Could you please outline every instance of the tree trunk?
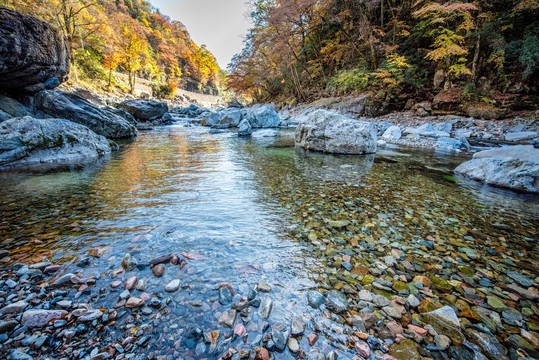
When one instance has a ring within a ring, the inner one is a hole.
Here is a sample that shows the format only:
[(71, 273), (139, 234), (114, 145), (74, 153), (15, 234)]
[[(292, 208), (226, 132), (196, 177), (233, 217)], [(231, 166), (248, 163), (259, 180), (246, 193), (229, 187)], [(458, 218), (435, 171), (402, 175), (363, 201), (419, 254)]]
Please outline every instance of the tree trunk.
[(478, 34), (476, 43), (475, 50), (472, 67), (472, 78), (474, 83), (476, 82), (477, 78), (477, 67), (479, 58), (480, 46), (480, 34)]

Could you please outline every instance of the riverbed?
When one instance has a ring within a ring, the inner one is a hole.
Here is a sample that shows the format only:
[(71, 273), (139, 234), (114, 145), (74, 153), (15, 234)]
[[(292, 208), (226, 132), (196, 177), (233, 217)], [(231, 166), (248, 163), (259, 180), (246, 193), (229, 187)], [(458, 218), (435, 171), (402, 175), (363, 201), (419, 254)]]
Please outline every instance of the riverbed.
[[(179, 124), (141, 132), (138, 138), (121, 146), (110, 158), (89, 166), (42, 172), (0, 172), (0, 250), (10, 251), (2, 265), (8, 268), (17, 263), (36, 263), (44, 258), (63, 266), (57, 275), (78, 272), (81, 278), (96, 277), (96, 286), (59, 295), (63, 298), (91, 304), (93, 308), (119, 309), (116, 323), (101, 330), (86, 349), (64, 355), (77, 358), (134, 334), (139, 328), (149, 338), (121, 356), (217, 358), (233, 346), (238, 351), (268, 344), (262, 336), (279, 330), (279, 322), (288, 328), (292, 317), (300, 317), (305, 324), (304, 336), (294, 336), (305, 354), (336, 352), (340, 358), (351, 358), (361, 350), (350, 348), (350, 316), (378, 312), (385, 321), (401, 319), (356, 296), (361, 290), (388, 297), (413, 295), (422, 301), (430, 297), (429, 310), (446, 305), (455, 306), (458, 297), (487, 308), (485, 296), (502, 297), (496, 283), (515, 283), (505, 275), (509, 270), (525, 276), (537, 290), (537, 229), (539, 225), (539, 197), (486, 187), (452, 175), (453, 168), (468, 159), (462, 155), (392, 146), (380, 149), (376, 155), (342, 156), (305, 152), (290, 145), (290, 129), (245, 139), (229, 132), (210, 134), (207, 128)], [(232, 304), (258, 287), (269, 286), (269, 292), (258, 291), (259, 299), (272, 298), (272, 314), (265, 320), (254, 307), (241, 317), (246, 333), (221, 343), (232, 330), (220, 320)], [(117, 302), (126, 280), (134, 276), (147, 282), (145, 290), (132, 290), (133, 297), (145, 293), (160, 300), (159, 306), (125, 311)], [(329, 308), (313, 309), (307, 298), (308, 291), (336, 291), (344, 292), (351, 299), (346, 314)], [(167, 265), (163, 277), (154, 277), (147, 262), (165, 254), (179, 255), (182, 266)], [(528, 332), (537, 327), (536, 301), (521, 303), (513, 299)], [(443, 283), (431, 286), (433, 293), (415, 292), (412, 276), (433, 276)], [(383, 339), (380, 346), (369, 343), (371, 350), (386, 354), (398, 337), (382, 336), (374, 324), (370, 336)], [(223, 331), (217, 344), (205, 343), (196, 331)], [(231, 303), (219, 302), (221, 283), (228, 283), (235, 294)], [(502, 322), (496, 336), (501, 343), (518, 331)], [(420, 311), (406, 305), (401, 323), (406, 328)], [(121, 270), (125, 254), (130, 253), (140, 265), (131, 271)], [(459, 282), (470, 288), (485, 289), (479, 299), (467, 297)], [(162, 289), (174, 279), (180, 279), (181, 289), (169, 294)], [(321, 338), (311, 347), (306, 335), (315, 333)], [(273, 352), (277, 358), (291, 358), (291, 352)], [(52, 350), (45, 347), (31, 350), (37, 356)], [(110, 283), (119, 280), (123, 283), (119, 289), (110, 289)]]

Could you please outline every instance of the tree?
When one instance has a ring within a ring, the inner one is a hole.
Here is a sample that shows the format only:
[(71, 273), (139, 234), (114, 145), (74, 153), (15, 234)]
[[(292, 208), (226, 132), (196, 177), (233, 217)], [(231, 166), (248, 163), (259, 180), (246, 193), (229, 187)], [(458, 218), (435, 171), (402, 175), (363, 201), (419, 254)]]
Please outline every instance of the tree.
[(124, 69), (128, 72), (129, 86), (129, 90), (132, 95), (134, 93), (136, 82), (136, 72), (143, 67), (143, 61), (144, 57), (147, 52), (147, 45), (136, 31), (124, 27), (124, 33), (123, 52), (122, 56)]
[(112, 72), (115, 71), (123, 60), (122, 54), (114, 52), (111, 52), (111, 53), (103, 55), (103, 67), (107, 70), (109, 71), (108, 83), (108, 87), (110, 90), (111, 86)]
[(427, 53), (426, 58), (435, 61), (441, 69), (445, 70), (450, 80), (455, 79), (462, 75), (473, 75), (467, 65), (468, 60), (466, 56), (468, 53), (466, 46), (466, 38), (475, 27), (473, 21), (472, 12), (478, 10), (476, 6), (470, 3), (449, 3), (445, 4), (431, 3), (427, 4), (413, 14), (413, 15), (421, 20), (417, 26), (417, 30), (426, 31), (426, 35), (433, 39), (433, 49)]

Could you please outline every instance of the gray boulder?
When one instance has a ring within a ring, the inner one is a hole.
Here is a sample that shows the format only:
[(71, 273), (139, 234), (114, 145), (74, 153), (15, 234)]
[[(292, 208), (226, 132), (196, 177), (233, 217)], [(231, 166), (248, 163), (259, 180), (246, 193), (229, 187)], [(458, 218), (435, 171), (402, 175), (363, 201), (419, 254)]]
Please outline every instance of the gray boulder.
[(214, 111), (212, 111), (202, 114), (199, 121), (201, 125), (206, 126), (213, 126), (219, 124), (220, 115), (219, 113)]
[(253, 128), (270, 128), (279, 127), (280, 121), (279, 115), (275, 110), (272, 105), (267, 104), (253, 107), (246, 111), (245, 117), (249, 122)]
[(382, 134), (382, 139), (389, 141), (395, 141), (399, 140), (402, 136), (402, 132), (399, 126), (391, 126)]
[(442, 137), (440, 137), (436, 139), (436, 146), (441, 149), (450, 150), (466, 150), (470, 146), (466, 138), (461, 137), (457, 138), (453, 138), (446, 136)]
[(248, 120), (244, 119), (240, 122), (240, 123), (238, 127), (238, 136), (251, 136), (252, 132), (252, 128)]
[(4, 8), (0, 8), (0, 90), (9, 93), (34, 93), (46, 89), (52, 89), (67, 79), (70, 64), (68, 47), (62, 34), (47, 23), (35, 17), (23, 14)]
[(538, 137), (538, 133), (537, 132), (529, 131), (524, 131), (520, 132), (511, 132), (506, 134), (505, 136), (505, 140), (508, 141), (518, 142), (519, 141), (530, 140), (534, 139)]
[(137, 131), (134, 125), (117, 111), (105, 108), (99, 108), (81, 97), (77, 95), (57, 90), (46, 90), (35, 95), (35, 103), (36, 109), (52, 117), (66, 119), (79, 124), (86, 126), (96, 133), (111, 139), (127, 138), (131, 138), (137, 135)]
[(243, 115), (239, 109), (232, 109), (230, 110), (225, 110), (220, 113), (219, 124), (225, 124), (230, 126), (231, 127), (237, 127), (242, 119)]
[(539, 150), (530, 145), (518, 145), (479, 152), (473, 155), (473, 159), (460, 165), (455, 169), (455, 173), (467, 176), (478, 181), (484, 182), (490, 185), (524, 192), (539, 193)]
[(375, 153), (377, 148), (377, 128), (373, 123), (356, 120), (337, 113), (325, 110), (317, 110), (309, 115), (308, 120), (297, 127), (295, 134), (295, 145), (310, 150), (332, 153), (349, 154), (366, 154)]
[(137, 99), (133, 100), (128, 100), (116, 105), (120, 108), (124, 109), (133, 116), (136, 120), (141, 121), (152, 121), (156, 119), (161, 118), (164, 114), (168, 112), (168, 106), (166, 102), (161, 102), (151, 99)]
[(21, 118), (14, 118), (0, 123), (0, 169), (15, 167), (43, 165), (77, 164), (92, 161), (111, 152), (109, 141), (104, 137), (96, 134), (86, 127), (63, 119), (35, 119), (28, 116)]

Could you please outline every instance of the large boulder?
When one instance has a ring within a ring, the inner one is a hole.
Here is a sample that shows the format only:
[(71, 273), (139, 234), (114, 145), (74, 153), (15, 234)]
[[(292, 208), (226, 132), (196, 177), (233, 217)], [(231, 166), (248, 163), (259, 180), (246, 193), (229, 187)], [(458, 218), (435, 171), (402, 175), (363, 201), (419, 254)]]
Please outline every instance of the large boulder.
[(484, 182), (490, 185), (524, 192), (539, 193), (539, 150), (530, 145), (519, 145), (478, 152), (474, 154), (473, 159), (458, 166), (455, 170), (456, 173), (464, 175), (478, 181)]
[(356, 120), (337, 113), (321, 109), (311, 113), (307, 121), (301, 124), (296, 128), (295, 137), (295, 145), (310, 150), (332, 153), (349, 154), (366, 154), (375, 153), (377, 148), (377, 128), (373, 123)]
[(128, 138), (136, 136), (137, 131), (134, 125), (125, 117), (119, 112), (112, 109), (100, 108), (92, 104), (78, 95), (57, 90), (46, 90), (35, 95), (35, 105), (36, 109), (51, 117), (66, 119), (82, 125), (86, 126), (96, 133), (111, 139)]
[(124, 109), (133, 116), (136, 120), (141, 121), (152, 121), (162, 117), (166, 113), (168, 112), (168, 106), (166, 102), (160, 102), (153, 99), (137, 99), (133, 100), (128, 100), (116, 105), (120, 108)]
[(231, 127), (237, 127), (242, 119), (242, 113), (239, 109), (235, 109), (233, 108), (228, 110), (224, 110), (220, 112), (219, 124), (226, 124), (230, 126)]
[(67, 79), (69, 71), (69, 51), (62, 34), (45, 22), (34, 17), (0, 7), (0, 90), (7, 93), (34, 93), (46, 89), (54, 88)]
[(280, 123), (280, 118), (278, 114), (275, 110), (272, 105), (266, 104), (262, 105), (256, 106), (246, 111), (245, 117), (249, 122), (253, 128), (270, 128), (279, 127)]
[(62, 119), (37, 119), (27, 116), (26, 117), (9, 119), (0, 124), (0, 169), (41, 165), (53, 165), (76, 164), (92, 161), (111, 152), (110, 142), (104, 137), (96, 134), (87, 127)]

